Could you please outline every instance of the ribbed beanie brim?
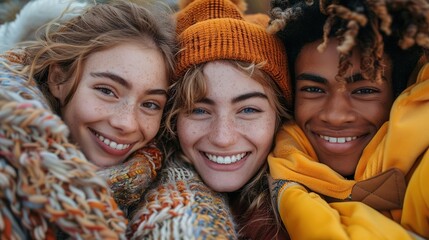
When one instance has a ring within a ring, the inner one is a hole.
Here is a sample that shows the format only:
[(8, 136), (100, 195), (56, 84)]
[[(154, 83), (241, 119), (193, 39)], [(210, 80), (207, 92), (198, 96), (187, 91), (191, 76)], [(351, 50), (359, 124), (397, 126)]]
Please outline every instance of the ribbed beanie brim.
[(178, 38), (181, 50), (179, 52), (177, 57), (176, 78), (182, 77), (189, 68), (195, 65), (210, 61), (219, 60), (235, 60), (253, 63), (264, 63), (262, 69), (275, 81), (282, 91), (287, 102), (291, 106), (292, 98), (287, 61), (285, 50), (280, 40), (275, 36), (267, 33), (264, 26), (245, 21), (237, 6), (229, 0), (196, 0), (177, 13), (177, 28)]

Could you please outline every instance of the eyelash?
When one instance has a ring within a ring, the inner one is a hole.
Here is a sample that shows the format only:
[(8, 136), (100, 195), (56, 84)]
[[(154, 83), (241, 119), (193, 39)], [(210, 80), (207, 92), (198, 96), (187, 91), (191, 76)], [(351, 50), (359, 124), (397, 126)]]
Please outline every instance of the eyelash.
[(354, 91), (353, 92), (353, 93), (360, 94), (372, 94), (380, 92), (378, 91), (380, 90), (369, 88), (361, 88), (363, 89), (358, 89)]
[(201, 108), (194, 108), (193, 110), (192, 108), (191, 114), (195, 114), (200, 115), (207, 113), (209, 113), (207, 111)]
[[(93, 88), (95, 88), (95, 89), (103, 94), (108, 96), (112, 96), (116, 97), (116, 95), (113, 90), (108, 87), (102, 86), (98, 86)], [(160, 110), (162, 109), (160, 105), (154, 102), (149, 101), (151, 102), (146, 102), (142, 103), (142, 107), (146, 108), (150, 110)]]
[[(352, 92), (354, 94), (363, 94), (361, 95), (368, 94), (372, 94), (380, 92), (376, 89), (368, 88), (360, 88), (362, 89), (358, 89)], [(325, 92), (321, 89), (317, 87), (304, 87), (300, 90), (304, 92), (315, 93), (321, 93)]]
[[(147, 108), (151, 110), (160, 110), (161, 108), (162, 107), (158, 104), (154, 102), (146, 102), (142, 104), (142, 106)], [(145, 105), (150, 104), (151, 106), (149, 107)]]
[[(96, 87), (95, 88), (95, 89), (105, 95), (112, 96), (111, 94), (113, 94), (113, 96), (117, 96), (116, 95), (113, 90), (108, 87), (102, 86), (98, 86)], [(108, 91), (109, 93), (106, 92)]]
[(321, 93), (325, 92), (320, 88), (318, 87), (304, 87), (300, 89), (302, 90), (301, 91), (313, 93)]
[[(258, 113), (263, 111), (258, 110), (258, 109), (250, 107), (247, 107), (240, 110), (239, 113), (249, 114), (254, 113)], [(199, 114), (197, 115), (207, 114), (208, 112), (208, 111), (202, 108), (194, 108), (196, 109), (192, 109), (192, 114)]]
[[(246, 114), (257, 113), (261, 112), (261, 111), (255, 108), (249, 107), (245, 107), (247, 108), (243, 108), (240, 112), (242, 112)], [(251, 112), (248, 112), (248, 110), (251, 110)]]

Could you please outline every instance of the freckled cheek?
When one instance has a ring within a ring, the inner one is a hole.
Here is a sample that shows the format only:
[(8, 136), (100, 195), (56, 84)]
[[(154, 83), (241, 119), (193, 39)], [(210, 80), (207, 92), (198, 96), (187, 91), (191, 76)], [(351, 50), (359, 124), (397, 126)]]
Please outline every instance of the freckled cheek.
[(141, 128), (144, 132), (144, 136), (145, 135), (147, 139), (152, 140), (156, 135), (160, 129), (161, 120), (161, 116), (157, 117), (153, 117), (151, 118), (143, 117), (138, 120), (138, 121), (140, 125), (140, 130)]
[(250, 138), (254, 139), (254, 141), (259, 141), (263, 143), (270, 141), (273, 139), (275, 132), (276, 120), (274, 115), (272, 118), (267, 118), (261, 119), (257, 121), (251, 121), (247, 122), (245, 121), (237, 125), (237, 128), (239, 128), (243, 135), (248, 136), (246, 137)]
[(210, 126), (204, 122), (197, 121), (193, 121), (184, 117), (179, 117), (177, 124), (177, 130), (179, 139), (182, 143), (187, 144), (191, 144), (202, 136), (208, 134), (210, 130)]

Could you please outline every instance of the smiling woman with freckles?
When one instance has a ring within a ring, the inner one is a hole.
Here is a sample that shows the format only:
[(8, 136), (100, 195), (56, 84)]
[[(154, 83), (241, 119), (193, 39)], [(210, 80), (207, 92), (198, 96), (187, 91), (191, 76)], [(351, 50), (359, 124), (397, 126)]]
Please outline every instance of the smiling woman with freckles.
[[(71, 84), (52, 84), (50, 88), (51, 92), (60, 101), (62, 117), (71, 130), (71, 138), (78, 143), (82, 150), (91, 161), (98, 166), (105, 168), (123, 163), (132, 153), (148, 144), (156, 135), (158, 131), (164, 106), (167, 100), (167, 89), (168, 85), (166, 67), (153, 68), (153, 64), (163, 66), (163, 57), (152, 40), (143, 38), (142, 42), (133, 41), (125, 42), (104, 50), (91, 54), (85, 61), (79, 83), (76, 88), (70, 101), (66, 103), (66, 98), (70, 92)], [(56, 79), (61, 79), (61, 72), (55, 68), (50, 77), (53, 83)]]
[[(204, 77), (194, 79), (196, 85), (206, 90), (201, 92), (201, 98), (193, 99), (193, 105), (184, 107), (177, 115), (177, 134), (183, 154), (188, 161), (192, 163), (206, 184), (215, 191), (222, 192), (234, 192), (246, 184), (259, 170), (266, 163), (266, 157), (271, 149), (273, 137), (279, 123), (279, 119), (274, 104), (274, 92), (243, 73), (238, 63), (223, 61), (213, 61), (196, 68), (199, 76)], [(234, 181), (225, 181), (228, 178)], [(268, 84), (266, 79), (263, 83)]]
[(283, 239), (283, 231), (274, 214), (269, 195), (267, 177), (267, 154), (271, 151), (275, 134), (279, 126), (290, 117), (284, 106), (291, 106), (291, 90), (288, 76), (286, 60), (281, 42), (275, 36), (266, 33), (264, 26), (250, 21), (242, 15), (244, 1), (216, 0), (180, 1), (181, 8), (177, 14), (177, 28), (180, 50), (177, 56), (176, 74), (177, 80), (171, 87), (171, 107), (166, 119), (167, 132), (163, 135), (170, 144), (165, 168), (161, 171), (159, 181), (145, 194), (144, 199), (134, 212), (130, 225), (129, 238), (134, 239), (238, 239)]
[[(175, 47), (174, 23), (170, 15), (170, 10), (163, 5), (149, 2), (142, 2), (143, 6), (123, 1), (114, 2), (110, 4), (97, 4), (91, 11), (73, 19), (57, 29), (54, 24), (50, 25), (52, 32), (41, 41), (26, 47), (29, 74), (42, 91), (53, 109), (63, 120), (70, 130), (70, 138), (82, 151), (88, 160), (99, 167), (98, 174), (107, 180), (119, 205), (124, 208), (138, 201), (143, 191), (155, 177), (161, 165), (161, 152), (153, 142), (160, 128), (163, 111), (167, 101), (167, 92), (173, 70), (173, 59)], [(93, 16), (104, 16), (98, 19)]]
[[(167, 93), (173, 71), (176, 44), (172, 11), (167, 6), (156, 1), (137, 1), (115, 0), (106, 3), (95, 3), (88, 6), (79, 15), (64, 22), (53, 22), (47, 25), (37, 40), (25, 43), (20, 49), (13, 49), (1, 56), (0, 83), (2, 92), (0, 96), (9, 100), (0, 116), (5, 117), (13, 104), (17, 104), (15, 116), (2, 120), (0, 140), (15, 143), (7, 146), (10, 152), (0, 151), (1, 159), (8, 159), (8, 166), (18, 172), (10, 183), (16, 183), (18, 190), (13, 185), (1, 192), (15, 191), (16, 195), (0, 193), (1, 201), (10, 201), (13, 206), (21, 200), (31, 213), (24, 213), (15, 219), (33, 214), (33, 206), (46, 207), (43, 217), (27, 220), (33, 224), (46, 218), (48, 222), (36, 224), (36, 234), (56, 233), (47, 227), (38, 231), (37, 227), (51, 225), (55, 220), (61, 230), (75, 238), (90, 239), (106, 239), (123, 238), (126, 226), (125, 216), (129, 207), (137, 202), (148, 186), (155, 178), (160, 167), (162, 154), (156, 143), (167, 99)], [(94, 211), (95, 217), (84, 215), (84, 210), (90, 212)], [(112, 211), (117, 216), (106, 220), (111, 214), (102, 211)], [(67, 216), (77, 214), (77, 223)], [(102, 186), (98, 191), (91, 191), (96, 184)], [(32, 112), (21, 110), (33, 105)], [(125, 212), (110, 208), (118, 206)], [(94, 228), (103, 233), (92, 233)], [(10, 119), (16, 120), (9, 126)], [(21, 117), (26, 112), (29, 117)], [(87, 179), (89, 174), (95, 179)], [(30, 204), (27, 199), (35, 199)], [(115, 201), (109, 199), (112, 194)], [(0, 227), (0, 236), (4, 228)]]

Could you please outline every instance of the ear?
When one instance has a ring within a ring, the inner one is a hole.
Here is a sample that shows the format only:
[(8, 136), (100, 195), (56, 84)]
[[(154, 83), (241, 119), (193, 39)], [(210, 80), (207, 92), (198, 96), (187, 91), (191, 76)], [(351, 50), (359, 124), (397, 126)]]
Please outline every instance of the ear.
[(64, 84), (60, 84), (63, 80), (64, 75), (60, 67), (56, 64), (49, 66), (48, 83), (49, 90), (54, 97), (58, 99), (63, 99), (60, 97), (64, 96), (65, 92), (65, 88)]

